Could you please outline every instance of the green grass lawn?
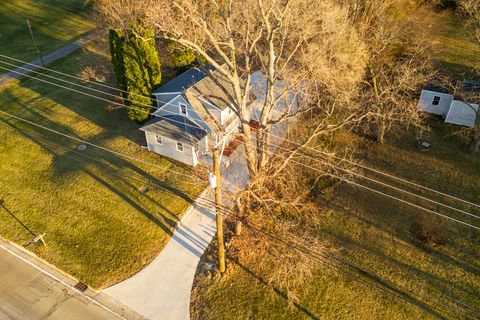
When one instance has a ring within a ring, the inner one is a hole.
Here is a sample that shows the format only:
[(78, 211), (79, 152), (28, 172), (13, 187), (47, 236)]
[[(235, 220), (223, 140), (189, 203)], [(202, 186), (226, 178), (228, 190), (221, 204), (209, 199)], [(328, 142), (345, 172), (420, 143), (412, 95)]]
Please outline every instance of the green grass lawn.
[[(364, 281), (369, 278), (364, 275), (358, 279), (323, 265), (318, 272), (297, 288), (298, 300), (288, 300), (285, 293), (278, 289), (274, 283), (266, 283), (268, 272), (262, 274), (255, 266), (245, 261), (240, 264), (230, 260), (226, 274), (221, 278), (202, 273), (197, 278), (191, 305), (193, 319), (432, 319), (443, 316), (447, 319), (465, 319), (480, 315), (480, 232), (475, 230), (361, 189), (342, 184), (320, 199), (318, 213), (322, 221), (319, 236), (327, 246), (338, 250), (337, 254), (349, 261), (360, 265), (378, 277), (371, 282), (380, 287), (367, 286)], [(332, 142), (341, 150), (357, 150), (356, 158), (365, 164), (473, 202), (480, 204), (480, 156), (466, 153), (468, 141), (457, 127), (444, 124), (440, 119), (432, 118), (427, 121), (432, 129), (422, 137), (433, 144), (430, 152), (419, 152), (414, 133), (405, 131), (396, 139), (391, 138), (381, 146), (367, 139), (348, 132), (339, 133)], [(429, 28), (432, 36), (444, 40), (444, 50), (436, 54), (443, 71), (459, 77), (470, 70), (480, 55), (479, 48), (467, 40), (459, 19), (450, 13), (431, 15), (437, 20)], [(428, 208), (478, 226), (478, 219), (453, 212), (365, 181), (359, 180), (363, 184), (419, 204)], [(445, 202), (480, 216), (480, 210), (425, 192), (377, 175), (370, 176), (421, 195)], [(426, 244), (415, 230), (419, 224), (440, 237), (439, 245)], [(387, 280), (404, 293), (402, 300), (385, 293)]]
[[(61, 47), (67, 43), (76, 39), (82, 34), (92, 29), (95, 25), (91, 20), (91, 9), (85, 5), (85, 0), (4, 0), (0, 2), (0, 44), (0, 54), (11, 56), (21, 60), (30, 61), (38, 58), (27, 25), (26, 19), (29, 19), (37, 42), (40, 50), (43, 55), (53, 51)], [(3, 69), (0, 73), (4, 73)]]
[[(206, 185), (169, 171), (174, 170), (194, 177), (197, 173), (141, 148), (145, 143), (143, 133), (138, 130), (139, 126), (128, 120), (126, 109), (109, 109), (107, 103), (30, 79), (14, 82), (0, 92), (1, 109), (54, 129), (154, 164), (148, 165), (131, 160), (91, 147), (84, 151), (77, 151), (78, 142), (47, 132), (4, 115), (0, 115), (0, 198), (4, 199), (6, 210), (0, 209), (0, 235), (19, 244), (24, 244), (33, 237), (29, 230), (36, 234), (45, 234), (46, 247), (40, 246), (30, 249), (56, 266), (96, 288), (101, 288), (115, 283), (137, 272), (157, 255), (169, 239), (175, 225), (189, 203)], [(86, 65), (110, 67), (104, 49), (99, 43), (77, 52), (51, 65), (54, 69), (75, 75)], [(150, 191), (142, 195), (137, 189), (146, 185), (150, 186)]]
[(472, 77), (472, 68), (479, 68), (480, 64), (480, 46), (470, 38), (469, 29), (465, 27), (465, 19), (449, 11), (444, 11), (437, 13), (433, 13), (422, 17), (422, 21), (425, 25), (427, 32), (432, 35), (433, 39), (437, 42), (438, 51), (432, 54), (439, 61), (442, 71), (458, 78), (467, 77)]
[[(432, 319), (439, 315), (449, 319), (464, 319), (463, 313), (472, 316), (478, 315), (480, 308), (480, 232), (361, 189), (341, 184), (327, 197), (320, 197), (318, 213), (322, 223), (318, 235), (327, 247), (334, 248), (342, 258), (360, 265), (378, 277), (370, 282), (365, 275), (360, 275), (360, 280), (327, 266), (321, 267), (317, 273), (297, 288), (299, 302), (293, 303), (285, 298), (286, 293), (276, 288), (275, 282), (268, 284), (263, 279), (268, 279), (268, 272), (259, 270), (247, 261), (237, 262), (229, 260), (228, 271), (222, 279), (202, 274), (198, 277), (192, 302), (192, 317), (196, 319)], [(415, 138), (406, 133), (400, 140), (391, 140), (382, 146), (353, 134), (345, 132), (337, 136), (335, 141), (339, 149), (360, 150), (356, 158), (368, 165), (476, 203), (480, 203), (480, 157), (466, 153), (467, 142), (462, 137), (451, 136), (458, 128), (443, 125), (439, 120), (431, 119), (433, 130), (424, 137), (434, 145), (428, 153), (417, 150)], [(478, 220), (440, 208), (414, 198), (393, 192), (387, 188), (357, 180), (366, 185), (416, 203), (439, 212), (478, 226)], [(438, 245), (425, 244), (414, 229), (418, 224), (436, 232), (442, 240)], [(433, 195), (377, 176), (372, 176), (381, 180), (449, 204), (454, 203)], [(385, 293), (387, 280), (403, 293), (408, 302)], [(456, 203), (454, 205), (480, 216), (480, 211)], [(365, 280), (380, 287), (371, 287), (365, 284)], [(456, 303), (452, 299), (460, 301), (469, 307)]]

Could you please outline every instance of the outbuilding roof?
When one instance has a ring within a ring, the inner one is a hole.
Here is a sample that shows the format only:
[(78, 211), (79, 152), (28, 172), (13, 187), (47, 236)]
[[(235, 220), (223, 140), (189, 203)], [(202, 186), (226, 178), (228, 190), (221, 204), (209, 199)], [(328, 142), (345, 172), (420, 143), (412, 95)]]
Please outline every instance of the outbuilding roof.
[(434, 84), (426, 84), (425, 86), (424, 84), (423, 90), (424, 90), (441, 93), (448, 94), (449, 94), (449, 90), (446, 88), (440, 85)]
[(181, 142), (194, 145), (204, 138), (207, 134), (207, 132), (192, 121), (186, 117), (179, 115), (167, 115), (169, 116), (156, 117), (139, 129), (139, 130), (150, 132)]

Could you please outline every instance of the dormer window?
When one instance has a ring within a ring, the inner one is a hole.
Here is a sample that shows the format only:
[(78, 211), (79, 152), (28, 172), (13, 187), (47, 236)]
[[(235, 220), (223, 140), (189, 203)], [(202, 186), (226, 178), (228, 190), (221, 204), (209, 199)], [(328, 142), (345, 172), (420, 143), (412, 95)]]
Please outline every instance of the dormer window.
[(432, 102), (433, 107), (434, 106), (438, 106), (440, 102), (440, 99), (442, 99), (438, 96), (434, 96), (434, 98)]
[(179, 106), (180, 110), (180, 114), (184, 116), (187, 116), (187, 106), (184, 104), (180, 104)]

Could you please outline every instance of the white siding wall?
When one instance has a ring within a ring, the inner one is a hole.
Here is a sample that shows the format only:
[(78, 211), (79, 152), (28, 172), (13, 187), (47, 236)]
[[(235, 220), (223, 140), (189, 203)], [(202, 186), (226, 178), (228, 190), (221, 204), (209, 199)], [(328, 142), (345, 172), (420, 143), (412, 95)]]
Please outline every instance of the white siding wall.
[(153, 94), (156, 100), (157, 104), (157, 108), (161, 108), (162, 107), (167, 103), (177, 96), (179, 95), (174, 93), (170, 94), (170, 93), (168, 94)]
[(225, 109), (221, 111), (221, 118), (220, 120), (222, 124), (226, 122), (233, 114), (233, 112), (229, 112), (231, 109), (227, 107), (226, 109), (225, 107)]
[(217, 121), (221, 122), (221, 110), (218, 108), (210, 104), (205, 102), (203, 104), (207, 110)]
[[(445, 116), (448, 112), (451, 104), (454, 98), (453, 95), (426, 90), (422, 90), (418, 107), (419, 111), (420, 110), (439, 115)], [(433, 105), (432, 103), (435, 97), (440, 97), (439, 105)]]
[(147, 143), (148, 150), (152, 151), (166, 157), (171, 158), (180, 162), (193, 166), (197, 166), (196, 156), (194, 156), (193, 148), (190, 144), (183, 143), (183, 152), (178, 151), (176, 147), (177, 141), (167, 138), (162, 136), (162, 144), (156, 144), (155, 133), (151, 132), (145, 132)]

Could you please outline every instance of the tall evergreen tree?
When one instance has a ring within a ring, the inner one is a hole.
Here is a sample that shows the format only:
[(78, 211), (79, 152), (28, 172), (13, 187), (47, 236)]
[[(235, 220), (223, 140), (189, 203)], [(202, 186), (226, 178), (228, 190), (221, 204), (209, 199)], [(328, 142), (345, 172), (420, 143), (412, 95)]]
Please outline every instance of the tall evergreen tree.
[(125, 39), (121, 31), (112, 29), (109, 32), (110, 52), (113, 66), (117, 82), (117, 87), (121, 90), (126, 90), (125, 73), (123, 58), (123, 48)]
[(151, 92), (160, 84), (161, 78), (161, 67), (155, 45), (155, 41), (153, 37), (153, 30), (147, 29), (139, 35), (135, 29), (139, 29), (137, 24), (133, 24), (131, 29), (127, 33), (127, 37), (123, 36), (120, 31), (114, 30), (110, 30), (110, 46), (112, 59), (119, 89), (129, 92), (121, 95), (125, 100), (125, 104), (129, 106), (128, 114), (131, 119), (137, 122), (142, 122), (147, 119), (151, 110)]
[(192, 50), (182, 47), (175, 42), (169, 41), (167, 45), (167, 50), (169, 54), (171, 60), (176, 70), (184, 70), (189, 67), (195, 64), (196, 60), (196, 57)]

